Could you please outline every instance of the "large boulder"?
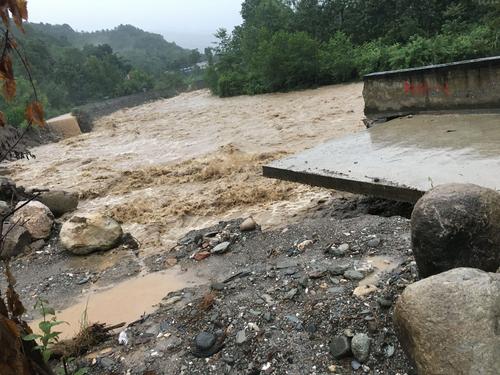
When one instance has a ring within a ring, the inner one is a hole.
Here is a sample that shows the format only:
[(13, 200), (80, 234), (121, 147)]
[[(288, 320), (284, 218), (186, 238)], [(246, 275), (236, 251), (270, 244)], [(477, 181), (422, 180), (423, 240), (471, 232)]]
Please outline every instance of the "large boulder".
[(417, 203), (412, 214), (411, 225), (412, 245), (420, 276), (426, 277), (459, 267), (468, 267), (480, 269), (490, 272), (495, 272), (500, 265), (500, 193), (493, 190), (469, 184), (451, 184), (436, 187), (422, 197)]
[(25, 252), (29, 251), (29, 247), (32, 241), (32, 237), (26, 228), (20, 225), (10, 224), (3, 228), (4, 238), (0, 254), (0, 259), (9, 259), (13, 257), (17, 256)]
[(75, 211), (78, 205), (79, 197), (77, 193), (64, 191), (58, 191), (54, 190), (41, 193), (38, 200), (47, 206), (57, 218), (69, 212)]
[(497, 375), (500, 368), (500, 275), (469, 268), (458, 268), (439, 275), (428, 278), (408, 286), (396, 303), (394, 314), (394, 323), (398, 337), (407, 354), (415, 364), (420, 375)]
[(78, 255), (87, 255), (94, 252), (108, 250), (114, 248), (119, 242), (123, 234), (120, 224), (113, 219), (99, 214), (80, 214), (74, 216), (63, 224), (60, 233), (60, 241), (63, 247), (72, 253)]
[(12, 218), (12, 223), (18, 223), (24, 226), (35, 240), (48, 238), (50, 235), (54, 221), (54, 217), (49, 208), (42, 203), (37, 201), (32, 201), (26, 204), (26, 201), (20, 201), (16, 207), (19, 208), (14, 214)]

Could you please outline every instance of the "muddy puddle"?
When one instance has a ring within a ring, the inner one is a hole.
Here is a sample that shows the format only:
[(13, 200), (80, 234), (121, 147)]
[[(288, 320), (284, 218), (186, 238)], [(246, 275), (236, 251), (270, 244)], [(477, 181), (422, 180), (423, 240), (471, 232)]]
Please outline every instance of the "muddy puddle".
[(371, 256), (366, 258), (361, 261), (357, 269), (361, 271), (370, 272), (367, 277), (360, 281), (357, 288), (354, 291), (354, 296), (363, 297), (376, 291), (379, 289), (378, 284), (383, 274), (389, 273), (399, 267), (403, 263), (404, 259), (400, 257), (381, 255), (379, 256)]
[[(121, 323), (128, 324), (137, 320), (146, 314), (152, 313), (167, 294), (189, 287), (203, 284), (208, 282), (192, 272), (182, 272), (178, 266), (165, 271), (142, 275), (114, 285), (89, 291), (79, 298), (78, 302), (65, 309), (56, 312), (57, 320), (67, 323), (57, 326), (57, 331), (62, 332), (61, 339), (67, 339), (74, 337), (85, 323), (105, 323), (109, 326)], [(38, 327), (39, 320), (32, 322), (31, 327)]]

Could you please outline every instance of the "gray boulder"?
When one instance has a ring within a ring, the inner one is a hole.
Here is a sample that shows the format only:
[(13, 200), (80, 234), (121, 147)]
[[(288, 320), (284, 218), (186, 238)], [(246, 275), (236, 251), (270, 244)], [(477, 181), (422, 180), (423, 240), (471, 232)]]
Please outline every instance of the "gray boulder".
[(500, 367), (500, 275), (469, 268), (458, 268), (439, 275), (428, 278), (408, 286), (396, 303), (394, 314), (394, 323), (399, 340), (409, 357), (415, 364), (420, 375), (497, 375)]
[(42, 192), (38, 199), (38, 200), (47, 206), (56, 217), (59, 217), (67, 213), (75, 211), (78, 206), (79, 197), (77, 193), (64, 191), (54, 191)]
[(63, 224), (60, 234), (60, 241), (63, 247), (72, 253), (78, 255), (87, 255), (94, 252), (109, 250), (117, 246), (122, 237), (123, 233), (120, 224), (113, 219), (99, 214), (80, 214), (73, 217)]
[(4, 227), (3, 232), (5, 236), (0, 255), (0, 259), (8, 259), (29, 251), (29, 247), (31, 243), (32, 238), (28, 230), (20, 225), (16, 225), (12, 224)]
[(12, 217), (12, 222), (21, 224), (28, 230), (34, 240), (49, 238), (54, 221), (54, 217), (49, 208), (42, 203), (37, 201), (32, 201), (26, 204), (26, 201), (20, 201), (16, 207), (21, 207)]
[(474, 185), (451, 184), (436, 187), (422, 197), (417, 203), (412, 214), (411, 223), (412, 245), (420, 276), (426, 277), (459, 267), (468, 267), (480, 269), (490, 272), (495, 272), (500, 265), (500, 194), (495, 191)]

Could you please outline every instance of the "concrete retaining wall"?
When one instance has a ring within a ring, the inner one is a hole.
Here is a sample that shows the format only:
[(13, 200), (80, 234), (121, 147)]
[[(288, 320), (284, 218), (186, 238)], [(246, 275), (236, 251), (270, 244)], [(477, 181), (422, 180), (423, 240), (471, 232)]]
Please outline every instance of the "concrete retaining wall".
[(500, 111), (500, 56), (404, 70), (369, 74), (364, 77), (364, 85), (365, 115), (370, 119), (387, 118), (411, 113), (432, 112), (481, 111)]

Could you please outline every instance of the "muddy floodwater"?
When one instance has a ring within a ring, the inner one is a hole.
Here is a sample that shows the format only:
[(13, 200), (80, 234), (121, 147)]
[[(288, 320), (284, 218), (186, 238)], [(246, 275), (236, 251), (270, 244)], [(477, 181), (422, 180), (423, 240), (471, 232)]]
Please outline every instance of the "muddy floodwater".
[(14, 162), (9, 168), (12, 178), (18, 183), (25, 186), (78, 191), (81, 196), (80, 211), (100, 211), (111, 215), (122, 223), (141, 243), (142, 254), (153, 254), (171, 248), (178, 238), (191, 229), (207, 226), (223, 220), (252, 214), (264, 228), (276, 227), (301, 214), (329, 193), (318, 189), (262, 178), (261, 166), (271, 161), (309, 148), (329, 140), (362, 130), (363, 107), (362, 83), (346, 85), (339, 85), (298, 92), (223, 99), (215, 97), (205, 90), (188, 93), (175, 97), (116, 112), (97, 121), (93, 132), (33, 149), (36, 160)]
[[(168, 270), (154, 273), (140, 275), (136, 277), (114, 285), (110, 285), (105, 288), (94, 288), (83, 293), (78, 302), (65, 309), (57, 311), (57, 319), (66, 323), (57, 327), (62, 339), (71, 338), (80, 331), (82, 326), (91, 322), (106, 322), (109, 326), (124, 323), (129, 324), (154, 311), (158, 304), (168, 293), (207, 282), (192, 272), (182, 272), (178, 266)], [(33, 323), (31, 327), (38, 327), (39, 319)]]
[[(89, 320), (110, 323), (130, 322), (151, 311), (167, 293), (200, 283), (201, 278), (176, 272), (145, 274), (143, 260), (169, 251), (189, 230), (204, 228), (225, 220), (253, 216), (265, 231), (297, 222), (321, 202), (338, 193), (302, 185), (262, 178), (262, 165), (283, 157), (312, 147), (331, 139), (361, 131), (363, 114), (362, 84), (358, 83), (290, 93), (223, 99), (215, 97), (205, 90), (197, 91), (119, 111), (97, 121), (92, 132), (33, 149), (36, 160), (12, 162), (8, 167), (11, 178), (18, 184), (31, 187), (77, 191), (81, 197), (78, 212), (100, 212), (114, 217), (140, 242), (140, 249), (136, 260), (119, 252), (91, 257), (71, 257), (54, 266), (55, 278), (80, 270), (101, 274), (112, 275), (127, 262), (136, 262), (141, 265), (137, 276), (122, 283), (100, 279), (98, 284), (60, 296), (54, 292), (50, 301), (59, 309), (58, 318), (71, 324), (62, 326), (65, 338), (78, 330), (82, 314), (86, 309)], [(29, 303), (34, 302), (37, 294), (32, 291)], [(31, 283), (28, 276), (24, 283)]]

